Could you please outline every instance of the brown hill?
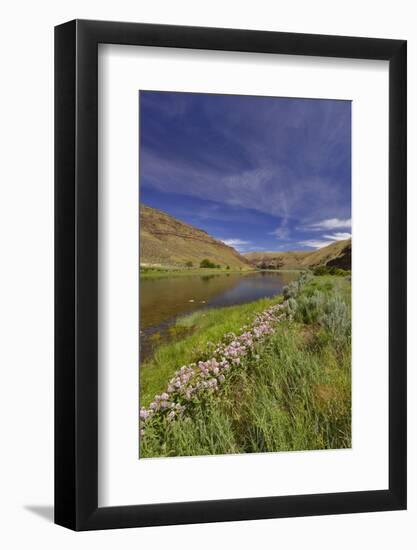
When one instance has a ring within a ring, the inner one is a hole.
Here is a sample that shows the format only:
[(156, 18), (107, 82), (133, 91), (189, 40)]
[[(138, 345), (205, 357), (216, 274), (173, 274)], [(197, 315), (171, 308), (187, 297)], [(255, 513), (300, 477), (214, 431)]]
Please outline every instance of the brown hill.
[(325, 247), (311, 251), (270, 252), (256, 252), (248, 253), (244, 255), (247, 259), (254, 267), (278, 269), (281, 268), (310, 268), (325, 265), (347, 269), (351, 269), (351, 239), (341, 241), (337, 241)]
[(140, 262), (142, 266), (186, 267), (187, 262), (191, 262), (197, 268), (203, 259), (207, 259), (214, 263), (224, 267), (228, 266), (232, 269), (251, 269), (249, 262), (234, 249), (215, 239), (204, 231), (182, 222), (162, 211), (140, 204)]

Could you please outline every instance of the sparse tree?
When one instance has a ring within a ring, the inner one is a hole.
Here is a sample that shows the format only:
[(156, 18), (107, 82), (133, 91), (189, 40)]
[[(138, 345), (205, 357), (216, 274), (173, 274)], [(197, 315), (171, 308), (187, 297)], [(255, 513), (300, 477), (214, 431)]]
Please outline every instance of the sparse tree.
[(215, 268), (216, 266), (215, 264), (206, 258), (200, 262), (200, 268)]

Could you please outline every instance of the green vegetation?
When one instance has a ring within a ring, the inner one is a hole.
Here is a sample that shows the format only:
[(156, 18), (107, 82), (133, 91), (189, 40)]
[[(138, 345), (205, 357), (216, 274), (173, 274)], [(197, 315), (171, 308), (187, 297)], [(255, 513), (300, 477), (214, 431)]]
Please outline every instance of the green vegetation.
[(250, 268), (243, 270), (240, 268), (233, 268), (235, 269), (221, 267), (217, 268), (206, 268), (192, 267), (188, 268), (162, 267), (150, 267), (140, 265), (140, 279), (149, 279), (165, 277), (190, 276), (191, 275), (205, 275), (207, 274), (212, 275), (226, 273), (252, 273), (254, 270)]
[(217, 268), (217, 269), (221, 268), (221, 266), (212, 262), (206, 258), (200, 262), (200, 268), (211, 268), (209, 269)]
[[(141, 441), (141, 457), (195, 455), (341, 448), (351, 446), (351, 341), (350, 282), (348, 277), (304, 275), (301, 283), (290, 283), (284, 292), (289, 302), (290, 318), (278, 325), (273, 335), (254, 348), (230, 373), (218, 392), (212, 393), (194, 404), (192, 410), (174, 422), (167, 422), (158, 428), (150, 425)], [(232, 307), (198, 312), (179, 320), (177, 324), (194, 332), (179, 342), (160, 347), (151, 363), (141, 366), (141, 404), (146, 406), (156, 393), (164, 389), (169, 379), (179, 366), (210, 357), (210, 342), (219, 342), (224, 335), (251, 322), (256, 313), (279, 301), (282, 297)]]
[(344, 276), (348, 276), (352, 273), (351, 272), (350, 270), (343, 269), (338, 267), (332, 266), (322, 265), (324, 266), (320, 266), (316, 267), (313, 271), (314, 275), (319, 276), (327, 275)]
[(192, 268), (193, 266), (193, 262), (189, 261), (187, 261), (185, 265), (187, 266), (185, 267)]
[(187, 328), (191, 333), (186, 338), (160, 346), (156, 351), (152, 359), (142, 364), (140, 368), (140, 390), (141, 406), (147, 406), (156, 394), (164, 390), (168, 381), (177, 369), (182, 365), (208, 357), (210, 350), (210, 343), (220, 341), (224, 335), (230, 332), (236, 332), (244, 325), (252, 320), (255, 315), (271, 305), (282, 301), (282, 295), (273, 299), (263, 299), (237, 306), (203, 310), (198, 311), (178, 319), (174, 328)]

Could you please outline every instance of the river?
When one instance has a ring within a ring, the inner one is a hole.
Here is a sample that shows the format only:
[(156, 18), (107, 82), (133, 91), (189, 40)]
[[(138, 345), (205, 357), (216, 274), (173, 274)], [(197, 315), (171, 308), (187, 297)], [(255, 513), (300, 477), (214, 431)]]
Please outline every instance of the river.
[(140, 279), (140, 351), (141, 361), (148, 359), (157, 346), (173, 337), (168, 328), (173, 325), (178, 317), (189, 314), (201, 309), (237, 305), (276, 295), (281, 292), (283, 287), (298, 276), (297, 272), (257, 272), (244, 273), (222, 273), (198, 275), (164, 277), (152, 279), (144, 278)]

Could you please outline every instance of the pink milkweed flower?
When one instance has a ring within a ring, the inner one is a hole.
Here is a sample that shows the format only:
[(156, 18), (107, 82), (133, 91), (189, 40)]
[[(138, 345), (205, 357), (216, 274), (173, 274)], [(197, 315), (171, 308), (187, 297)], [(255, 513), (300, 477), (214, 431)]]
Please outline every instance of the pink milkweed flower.
[(146, 420), (149, 416), (149, 411), (148, 411), (144, 408), (143, 407), (140, 411), (140, 418), (144, 420)]
[[(257, 342), (261, 342), (274, 332), (276, 324), (285, 318), (291, 320), (290, 314), (287, 310), (286, 302), (271, 307), (256, 316), (252, 324), (241, 328), (239, 337), (234, 333), (229, 333), (224, 336), (223, 341), (216, 346), (208, 343), (208, 351), (213, 354), (211, 358), (185, 365), (180, 368), (169, 382), (166, 392), (155, 396), (154, 401), (147, 410), (143, 407), (139, 414), (142, 421), (151, 416), (163, 413), (164, 410), (169, 409), (168, 419), (173, 420), (177, 415), (181, 415), (186, 407), (176, 402), (176, 395), (191, 402), (193, 395), (203, 392), (207, 389), (218, 391), (218, 383), (225, 382), (225, 377), (221, 372), (241, 363), (241, 357), (245, 357), (254, 347)], [(253, 355), (255, 360), (259, 360), (259, 355)]]

